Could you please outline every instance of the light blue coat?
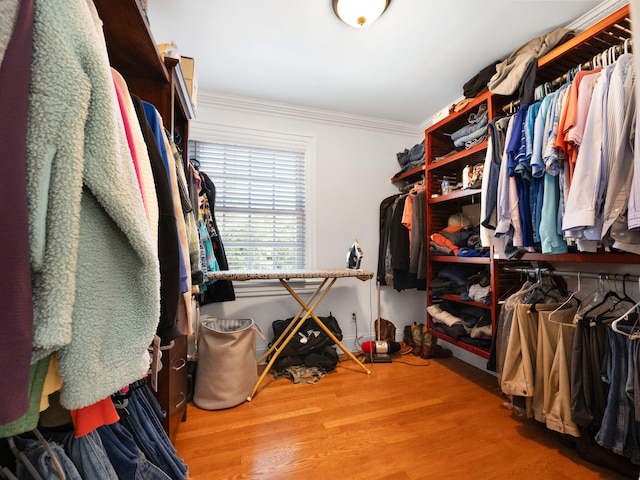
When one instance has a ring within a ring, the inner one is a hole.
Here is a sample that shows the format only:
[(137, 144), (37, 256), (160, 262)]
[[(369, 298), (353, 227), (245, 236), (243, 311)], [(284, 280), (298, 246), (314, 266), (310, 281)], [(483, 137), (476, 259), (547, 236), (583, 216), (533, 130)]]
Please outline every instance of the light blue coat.
[(91, 3), (84, 0), (35, 0), (34, 39), (28, 133), (27, 175), (29, 201), (30, 247), (33, 274), (34, 328), (33, 362), (57, 350), (62, 381), (61, 402), (68, 410), (85, 407), (105, 398), (122, 387), (143, 377), (149, 366), (147, 346), (151, 343), (159, 317), (159, 267), (121, 120), (103, 38)]

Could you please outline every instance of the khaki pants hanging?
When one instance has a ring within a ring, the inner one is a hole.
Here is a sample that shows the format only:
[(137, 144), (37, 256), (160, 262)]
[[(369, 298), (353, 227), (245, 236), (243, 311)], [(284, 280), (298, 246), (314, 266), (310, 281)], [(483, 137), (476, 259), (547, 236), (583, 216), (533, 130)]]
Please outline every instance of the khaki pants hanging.
[(540, 311), (538, 317), (538, 334), (535, 382), (533, 404), (533, 410), (536, 420), (546, 424), (549, 429), (574, 436), (580, 436), (578, 428), (571, 418), (570, 393), (570, 373), (571, 353), (575, 328), (573, 321), (576, 311), (575, 306), (558, 310)]

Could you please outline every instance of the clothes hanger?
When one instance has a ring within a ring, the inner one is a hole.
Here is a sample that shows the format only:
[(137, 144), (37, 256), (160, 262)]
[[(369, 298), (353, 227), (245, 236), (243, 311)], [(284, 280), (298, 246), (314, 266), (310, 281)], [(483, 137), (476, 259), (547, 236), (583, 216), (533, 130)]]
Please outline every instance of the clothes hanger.
[[(631, 328), (631, 332), (629, 333), (623, 331), (618, 328), (618, 324), (622, 321), (628, 321), (629, 315), (635, 312), (640, 306), (640, 302), (636, 302), (633, 306), (615, 320), (611, 322), (611, 326), (612, 330), (616, 332), (624, 335), (634, 340), (636, 339), (640, 339), (640, 330), (636, 330), (640, 319), (640, 315), (636, 314), (635, 321)], [(639, 288), (640, 286), (640, 277), (639, 279)]]
[[(578, 286), (577, 290), (575, 292), (571, 292), (570, 296), (561, 304), (549, 314), (548, 320), (554, 323), (562, 325), (567, 325), (567, 323), (560, 322), (555, 320), (552, 320), (552, 316), (561, 309), (565, 307), (571, 300), (575, 298), (575, 295), (581, 291), (581, 275), (578, 271), (578, 278), (577, 282)], [(577, 303), (578, 302), (577, 306), (581, 305), (580, 304), (580, 300), (576, 298)]]
[(511, 285), (501, 296), (498, 300), (498, 304), (504, 304), (509, 297), (513, 294), (520, 292), (525, 293), (533, 284), (527, 284), (527, 278), (524, 273), (525, 272), (520, 272), (520, 281)]
[(6, 467), (4, 467), (0, 466), (0, 478), (7, 480), (18, 480), (18, 478), (14, 475), (12, 471)]
[(63, 468), (56, 453), (54, 452), (49, 443), (42, 435), (38, 428), (34, 428), (32, 431), (40, 443), (42, 444), (49, 455), (55, 467), (56, 472), (60, 480), (65, 480), (66, 476)]
[(566, 283), (560, 286), (559, 277), (550, 274), (550, 284), (545, 285), (541, 277), (539, 280), (539, 286), (529, 297), (524, 303), (532, 304), (532, 311), (535, 312), (535, 304), (540, 302), (535, 300), (538, 298), (542, 300), (546, 298), (549, 298), (556, 301), (564, 301), (568, 294), (566, 290)]
[(540, 289), (542, 285), (542, 272), (540, 268), (536, 268), (535, 271), (536, 278), (536, 282), (532, 285), (530, 294), (527, 298), (523, 303), (527, 303), (527, 304), (531, 303), (531, 302)]
[[(605, 303), (612, 298), (615, 300), (623, 300), (614, 289), (609, 289), (601, 300), (591, 306), (588, 310), (584, 312), (586, 315), (593, 312), (597, 309), (605, 304)], [(604, 274), (603, 279), (605, 280), (609, 280), (608, 276)]]
[(609, 300), (613, 299), (613, 304), (607, 309), (597, 314), (590, 322), (590, 326), (594, 326), (596, 321), (601, 321), (607, 319), (605, 316), (612, 313), (618, 308), (619, 308), (621, 303), (628, 303), (633, 304), (637, 303), (626, 294), (626, 278), (628, 274), (623, 275), (623, 288), (622, 297), (616, 290), (609, 290), (605, 295), (602, 301), (598, 303), (585, 312), (585, 316), (606, 304)]
[(7, 437), (7, 439), (10, 450), (16, 459), (24, 465), (32, 477), (36, 480), (43, 480), (42, 476), (38, 472), (34, 466), (25, 454), (25, 453), (19, 450), (16, 445), (14, 437)]
[[(612, 321), (610, 325), (612, 330), (627, 337), (632, 340), (640, 339), (640, 332), (639, 325), (640, 316), (636, 311), (640, 305), (640, 302), (636, 304), (622, 315), (613, 321)], [(635, 319), (630, 332), (626, 332), (619, 329), (618, 324), (621, 322), (627, 322), (629, 319), (629, 315), (633, 314), (635, 312)]]
[(601, 54), (596, 54), (592, 59), (592, 61), (591, 62), (594, 70), (602, 67), (602, 65), (600, 61), (601, 57), (599, 55)]
[(592, 306), (601, 301), (605, 294), (604, 283), (604, 274), (598, 274), (598, 285), (595, 291), (585, 298), (586, 299), (582, 302), (582, 306), (581, 310), (577, 312), (574, 318), (574, 324), (578, 324), (584, 317), (585, 314)]

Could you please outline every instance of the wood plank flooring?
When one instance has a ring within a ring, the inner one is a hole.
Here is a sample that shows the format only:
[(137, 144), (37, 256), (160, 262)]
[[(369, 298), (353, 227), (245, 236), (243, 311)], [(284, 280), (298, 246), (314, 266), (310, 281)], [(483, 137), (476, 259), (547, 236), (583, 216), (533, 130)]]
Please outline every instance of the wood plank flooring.
[(180, 425), (175, 442), (179, 455), (189, 465), (189, 475), (192, 480), (261, 479), (325, 479), (338, 478), (352, 480), (527, 479), (622, 479), (631, 477), (583, 460), (565, 438), (534, 421), (519, 419), (506, 407), (495, 378), (455, 358), (430, 361), (408, 355), (394, 359), (394, 363), (368, 365), (373, 373), (367, 376), (350, 360), (341, 361), (336, 370), (313, 385), (295, 384), (287, 379), (275, 379), (269, 375), (252, 401), (227, 410), (204, 411), (189, 403), (186, 422)]

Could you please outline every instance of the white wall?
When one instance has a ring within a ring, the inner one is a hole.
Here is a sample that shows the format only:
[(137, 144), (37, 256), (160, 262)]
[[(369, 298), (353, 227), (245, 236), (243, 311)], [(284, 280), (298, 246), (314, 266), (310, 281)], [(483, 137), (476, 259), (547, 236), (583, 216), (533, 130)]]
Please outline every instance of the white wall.
[[(313, 145), (311, 183), (315, 209), (310, 212), (313, 224), (311, 243), (315, 252), (310, 266), (320, 268), (344, 267), (346, 251), (356, 238), (364, 251), (362, 268), (376, 272), (379, 240), (379, 206), (382, 199), (399, 192), (389, 179), (400, 169), (395, 154), (423, 140), (423, 131), (417, 126), (243, 98), (200, 92), (196, 119), (190, 123), (190, 138), (196, 140), (213, 140), (206, 135), (212, 130), (246, 131), (259, 136), (297, 136), (310, 140)], [(343, 345), (356, 351), (356, 326), (358, 336), (370, 334), (377, 310), (375, 281), (363, 282), (357, 279), (349, 278), (339, 280), (315, 312), (326, 316), (330, 310), (340, 323), (344, 336)], [(267, 336), (272, 337), (271, 321), (293, 316), (298, 310), (297, 303), (282, 289), (286, 295), (244, 298), (203, 306), (201, 315), (222, 318), (253, 318)], [(414, 321), (425, 323), (426, 310), (425, 291), (407, 290), (400, 292), (384, 285), (381, 289), (381, 316), (393, 322), (397, 328), (397, 339), (402, 339), (403, 327)], [(258, 354), (266, 350), (266, 344), (258, 340)], [(351, 313), (356, 313), (357, 325), (351, 321)]]

